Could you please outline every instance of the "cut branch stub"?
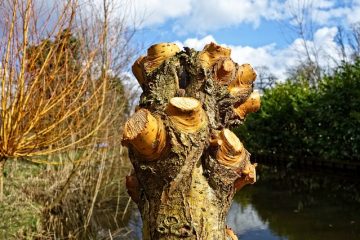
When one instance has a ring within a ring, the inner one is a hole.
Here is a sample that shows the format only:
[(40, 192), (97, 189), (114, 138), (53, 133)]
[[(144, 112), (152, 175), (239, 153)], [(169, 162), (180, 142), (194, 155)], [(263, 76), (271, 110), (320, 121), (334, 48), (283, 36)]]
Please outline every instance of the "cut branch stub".
[(224, 58), (229, 58), (231, 53), (231, 49), (220, 46), (212, 42), (212, 43), (206, 45), (203, 50), (199, 55), (199, 59), (201, 63), (202, 66), (206, 69), (210, 69), (219, 59)]
[(252, 68), (250, 64), (244, 64), (240, 66), (239, 67), (237, 71), (236, 78), (232, 81), (228, 87), (228, 91), (229, 90), (231, 95), (236, 96), (242, 95), (242, 94), (250, 92), (252, 89), (252, 85), (256, 78), (256, 74), (253, 68)]
[(231, 167), (236, 168), (240, 167), (241, 163), (246, 159), (246, 151), (243, 145), (238, 138), (233, 132), (228, 129), (223, 129), (220, 133), (218, 139), (218, 143), (219, 147), (217, 151), (216, 156), (217, 161), (223, 165)]
[(148, 160), (152, 160), (156, 159), (160, 156), (164, 149), (166, 145), (166, 135), (165, 128), (160, 118), (154, 117), (148, 110), (144, 109), (140, 109), (126, 122), (123, 137), (123, 143), (129, 143), (136, 151), (138, 153)]
[(143, 61), (145, 57), (146, 56), (140, 56), (134, 63), (132, 67), (132, 71), (134, 75), (138, 81), (141, 86), (145, 84), (146, 83), (145, 80), (143, 73)]
[(250, 184), (254, 184), (256, 181), (256, 168), (257, 164), (255, 162), (254, 164), (248, 163), (245, 167), (240, 173), (241, 177), (236, 180), (234, 184), (234, 187), (237, 191), (244, 187), (245, 185)]
[(138, 203), (140, 198), (140, 186), (138, 180), (134, 174), (131, 175), (127, 176), (126, 177), (126, 185), (127, 191), (131, 198), (135, 203)]
[(200, 101), (194, 98), (186, 97), (173, 97), (170, 101), (166, 109), (166, 112), (169, 118), (175, 127), (177, 129), (182, 132), (189, 133), (195, 133), (200, 129), (207, 124), (207, 119), (204, 111), (202, 108)]
[(235, 63), (229, 58), (225, 58), (221, 59), (215, 64), (214, 69), (215, 74), (215, 78), (218, 82), (222, 84), (226, 84), (231, 81), (232, 81), (235, 75), (235, 69), (236, 71)]
[(226, 229), (226, 233), (228, 237), (232, 240), (238, 240), (238, 238), (235, 234), (231, 228), (227, 227)]
[(147, 56), (141, 61), (143, 65), (144, 69), (146, 73), (150, 73), (151, 72), (157, 68), (167, 59), (173, 56), (180, 51), (179, 47), (176, 44), (172, 43), (161, 43), (153, 45), (148, 49), (147, 54)]
[(247, 100), (242, 104), (235, 108), (234, 109), (235, 114), (241, 118), (239, 119), (244, 119), (247, 114), (249, 113), (258, 111), (260, 109), (260, 105), (261, 101), (260, 98), (260, 94), (257, 92), (252, 92)]

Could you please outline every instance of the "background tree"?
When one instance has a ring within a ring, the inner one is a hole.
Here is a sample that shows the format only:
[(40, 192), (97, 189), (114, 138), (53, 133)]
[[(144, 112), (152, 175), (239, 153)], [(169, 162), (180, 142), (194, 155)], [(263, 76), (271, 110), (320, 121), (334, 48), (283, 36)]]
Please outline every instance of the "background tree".
[(297, 64), (288, 70), (288, 79), (292, 81), (301, 82), (306, 81), (309, 86), (317, 88), (318, 84), (322, 79), (326, 75), (332, 74), (333, 69), (341, 66), (344, 62), (349, 63), (353, 62), (359, 55), (360, 32), (358, 22), (349, 27), (345, 27), (341, 25), (337, 26), (337, 31), (334, 40), (337, 45), (333, 47), (324, 46), (322, 42), (317, 39), (316, 33), (322, 25), (317, 22), (317, 10), (319, 3), (313, 0), (296, 0), (287, 2), (287, 13), (291, 23), (284, 23), (286, 30), (286, 37), (292, 43), (296, 44), (294, 49), (297, 54)]
[(278, 80), (274, 74), (272, 74), (267, 66), (263, 66), (261, 67), (257, 67), (257, 80), (254, 84), (254, 88), (260, 91), (260, 92), (264, 92), (267, 89), (274, 87), (277, 80)]
[[(324, 54), (322, 47), (315, 43), (315, 28), (316, 24), (314, 20), (315, 16), (314, 12), (314, 8), (315, 2), (312, 0), (297, 0), (293, 1), (289, 1), (287, 5), (287, 12), (291, 20), (289, 24), (286, 25), (290, 32), (294, 32), (294, 39), (297, 39), (300, 44), (295, 50), (298, 56), (298, 65), (293, 69), (289, 71), (301, 73), (300, 75), (304, 76), (309, 85), (316, 87), (318, 82), (321, 78), (323, 73), (323, 68), (322, 70), (320, 60), (322, 54)], [(288, 34), (287, 37), (291, 36), (291, 34)]]

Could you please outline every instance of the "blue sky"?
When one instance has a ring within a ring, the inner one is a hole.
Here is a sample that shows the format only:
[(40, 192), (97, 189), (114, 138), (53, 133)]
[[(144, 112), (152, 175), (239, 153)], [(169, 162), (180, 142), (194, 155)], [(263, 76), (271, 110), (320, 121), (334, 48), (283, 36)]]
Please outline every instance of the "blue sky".
[(312, 49), (317, 52), (320, 63), (326, 67), (331, 67), (338, 58), (339, 49), (335, 39), (338, 32), (337, 26), (342, 26), (348, 29), (351, 25), (360, 21), (360, 0), (267, 0), (131, 0), (131, 4), (135, 21), (138, 23), (136, 39), (146, 47), (158, 42), (176, 42), (180, 47), (187, 46), (200, 50), (206, 43), (213, 42), (232, 48), (232, 58), (239, 63), (251, 63), (255, 68), (265, 66), (280, 79), (286, 79), (286, 70), (299, 64), (299, 60), (304, 53), (303, 42), (295, 32), (290, 30), (295, 24), (294, 17), (301, 8), (306, 9), (305, 24), (313, 23), (312, 33), (306, 36), (307, 45)]

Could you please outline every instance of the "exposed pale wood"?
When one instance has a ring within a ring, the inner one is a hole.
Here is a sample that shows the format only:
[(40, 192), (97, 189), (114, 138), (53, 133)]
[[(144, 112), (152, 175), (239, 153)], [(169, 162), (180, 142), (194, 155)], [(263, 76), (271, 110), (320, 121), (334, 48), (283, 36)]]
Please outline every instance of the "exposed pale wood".
[(231, 53), (231, 49), (229, 48), (223, 47), (212, 42), (211, 43), (206, 45), (203, 50), (204, 51), (200, 52), (199, 57), (201, 64), (204, 68), (209, 69), (214, 66), (214, 65), (219, 59), (224, 58), (229, 58)]
[(232, 230), (232, 229), (227, 227), (226, 229), (226, 233), (228, 237), (230, 237), (231, 240), (238, 240), (237, 236), (235, 234)]
[(137, 152), (144, 156), (145, 159), (152, 160), (158, 158), (161, 154), (165, 147), (166, 143), (166, 134), (165, 129), (162, 122), (159, 118), (154, 117), (148, 110), (144, 109), (140, 109), (126, 122), (123, 137), (123, 143), (129, 143), (135, 148)]
[(140, 56), (134, 63), (132, 66), (132, 71), (134, 75), (138, 81), (140, 85), (142, 85), (146, 83), (145, 80), (143, 73), (143, 61), (145, 57), (146, 56)]
[(200, 102), (197, 99), (188, 97), (173, 97), (170, 101), (166, 110), (166, 114), (167, 113), (171, 121), (178, 130), (188, 133), (192, 133), (196, 132), (206, 124), (207, 122), (206, 116)]
[(234, 184), (234, 186), (237, 191), (244, 187), (245, 185), (250, 184), (254, 184), (256, 181), (256, 168), (257, 164), (256, 163), (254, 164), (248, 163), (245, 167), (240, 173), (241, 177), (236, 180)]
[(214, 65), (215, 78), (218, 82), (222, 84), (226, 84), (231, 81), (232, 81), (235, 75), (235, 73), (236, 67), (234, 62), (229, 58), (223, 58), (225, 59), (221, 59)]
[(236, 168), (240, 166), (241, 162), (244, 161), (246, 155), (246, 151), (243, 145), (238, 138), (233, 132), (228, 129), (224, 129), (220, 132), (218, 141), (219, 147), (216, 157), (217, 161), (223, 165)]
[(235, 79), (231, 82), (228, 88), (230, 92), (233, 96), (238, 96), (244, 93), (251, 91), (253, 82), (254, 82), (256, 78), (256, 74), (254, 70), (251, 66), (250, 64), (244, 64), (240, 66), (239, 65)]
[(260, 108), (261, 101), (260, 98), (260, 94), (257, 92), (252, 92), (247, 100), (242, 104), (235, 108), (234, 107), (234, 112), (241, 118), (239, 119), (244, 119), (247, 114), (249, 113), (258, 111)]
[(160, 43), (158, 44), (153, 45), (147, 50), (147, 55), (142, 61), (143, 66), (145, 71), (148, 73), (152, 72), (152, 71), (158, 67), (167, 59), (173, 56), (180, 51), (179, 47), (176, 44), (172, 43)]

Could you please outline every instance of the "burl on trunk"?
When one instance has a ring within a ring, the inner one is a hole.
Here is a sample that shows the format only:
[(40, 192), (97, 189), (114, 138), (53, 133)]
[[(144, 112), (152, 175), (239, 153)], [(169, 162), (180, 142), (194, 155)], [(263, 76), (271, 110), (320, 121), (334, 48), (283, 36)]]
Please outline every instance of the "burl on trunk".
[(137, 112), (125, 123), (123, 142), (129, 149), (130, 159), (134, 167), (134, 173), (126, 178), (126, 183), (129, 194), (138, 205), (143, 221), (143, 239), (150, 239), (236, 239), (235, 235), (226, 225), (226, 217), (235, 192), (245, 185), (256, 181), (255, 164), (250, 163), (250, 155), (235, 134), (228, 129), (242, 123), (247, 113), (257, 111), (260, 106), (260, 95), (254, 91), (252, 87), (256, 74), (249, 64), (239, 65), (230, 58), (230, 49), (210, 43), (200, 52), (187, 48), (182, 51), (173, 43), (162, 43), (151, 46), (148, 50), (147, 55), (140, 57), (134, 64), (132, 69), (143, 90)]

